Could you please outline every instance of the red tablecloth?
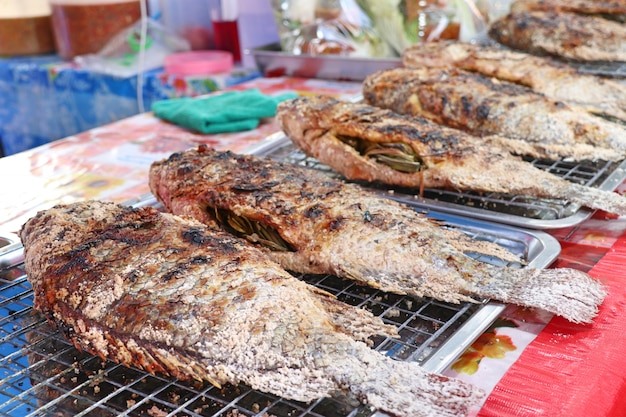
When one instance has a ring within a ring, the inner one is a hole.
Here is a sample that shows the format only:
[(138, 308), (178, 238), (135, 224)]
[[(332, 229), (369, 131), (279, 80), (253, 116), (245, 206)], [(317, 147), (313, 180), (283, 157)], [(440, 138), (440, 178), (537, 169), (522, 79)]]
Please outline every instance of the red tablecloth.
[[(626, 305), (626, 233), (622, 233), (607, 252), (588, 272), (607, 286), (609, 294), (600, 309), (599, 315), (591, 325), (574, 325), (559, 317), (554, 317), (510, 368), (496, 386), (479, 413), (481, 417), (543, 416), (558, 417), (626, 417), (626, 357), (623, 352), (626, 347), (626, 325), (624, 319)], [(594, 256), (601, 248), (579, 244), (578, 249), (589, 247)], [(590, 229), (599, 243), (602, 235), (599, 229)]]

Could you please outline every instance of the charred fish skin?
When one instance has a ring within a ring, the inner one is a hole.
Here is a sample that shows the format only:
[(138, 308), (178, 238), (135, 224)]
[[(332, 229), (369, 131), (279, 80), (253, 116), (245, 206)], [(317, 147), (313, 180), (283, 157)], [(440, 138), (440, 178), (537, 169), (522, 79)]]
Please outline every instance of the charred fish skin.
[(611, 0), (607, 1), (601, 0), (590, 1), (586, 0), (518, 0), (511, 3), (510, 12), (533, 11), (531, 10), (542, 11), (571, 12), (586, 15), (595, 15), (622, 22), (626, 22), (626, 2), (623, 0)]
[(504, 81), (496, 81), (483, 75), (457, 69), (430, 68), (381, 70), (370, 75), (363, 81), (363, 98), (368, 104), (389, 109), (397, 113), (424, 117), (439, 124), (463, 130), (477, 136), (496, 135), (507, 139), (524, 141), (539, 152), (542, 146), (551, 147), (547, 153), (564, 153), (559, 157), (570, 157), (577, 154), (583, 159), (599, 159), (622, 160), (626, 152), (626, 127), (591, 115), (582, 110), (570, 107), (562, 102), (551, 100), (523, 86)]
[(466, 255), (464, 251), (504, 255), (505, 251), (497, 245), (486, 242), (470, 242), (461, 232), (443, 229), (410, 208), (367, 191), (355, 185), (336, 180), (321, 172), (264, 158), (220, 152), (202, 146), (197, 149), (174, 154), (167, 159), (153, 163), (150, 172), (150, 188), (166, 209), (178, 214), (201, 211), (212, 212), (217, 208), (230, 211), (237, 216), (259, 223), (277, 232), (292, 249), (286, 252), (265, 248), (269, 256), (288, 270), (305, 273), (321, 273), (332, 274), (386, 291), (418, 297), (426, 296), (449, 302), (472, 301), (472, 296), (495, 299), (532, 307), (535, 303), (574, 322), (588, 322), (592, 320), (605, 295), (602, 285), (580, 271), (564, 269), (548, 273), (519, 269), (500, 268), (477, 261)]
[[(339, 252), (328, 249), (328, 245), (341, 245), (341, 236), (350, 237), (351, 227), (366, 227), (365, 236), (374, 236), (377, 232), (404, 226), (403, 219), (415, 226), (423, 225), (423, 233), (434, 232), (437, 239), (446, 239), (458, 245), (459, 250), (469, 250), (519, 263), (520, 259), (499, 246), (469, 239), (458, 233), (448, 236), (449, 231), (439, 228), (423, 215), (397, 204), (389, 205), (389, 201), (362, 190), (358, 186), (333, 179), (318, 171), (301, 168), (287, 163), (224, 152), (219, 152), (200, 145), (197, 150), (173, 154), (167, 159), (153, 163), (150, 170), (150, 188), (157, 199), (172, 213), (193, 217), (203, 222), (218, 225), (214, 215), (216, 209), (225, 210), (276, 231), (292, 250), (282, 251), (269, 250), (269, 255), (287, 269), (303, 273), (323, 274), (330, 273), (341, 276), (350, 276), (346, 269), (348, 262), (342, 262), (340, 254), (350, 250), (344, 247)], [(360, 275), (363, 284), (379, 288), (386, 275), (375, 277), (373, 272), (351, 276), (356, 281)], [(388, 219), (381, 217), (374, 219), (368, 206), (395, 211)], [(406, 292), (389, 281), (385, 286), (386, 290), (401, 293)], [(375, 250), (380, 251), (387, 250), (381, 242)], [(350, 260), (360, 270), (359, 260)], [(457, 302), (459, 294), (454, 293), (450, 296)], [(428, 238), (424, 236), (419, 239), (424, 241)]]
[[(510, 155), (493, 144), (455, 129), (447, 128), (420, 118), (405, 116), (381, 108), (359, 103), (343, 102), (329, 97), (317, 96), (296, 99), (285, 103), (277, 112), (277, 119), (282, 129), (293, 142), (308, 155), (320, 160), (348, 179), (380, 183), (415, 189), (420, 186), (468, 191), (496, 192), (523, 195), (550, 196), (551, 190), (543, 190), (536, 177), (544, 177), (545, 173), (516, 157)], [(410, 147), (421, 161), (421, 168), (415, 172), (401, 172), (357, 151), (342, 138), (353, 138), (375, 143), (401, 143)], [(524, 173), (517, 182), (506, 178), (508, 172)]]
[[(466, 416), (485, 394), (467, 383), (424, 372), (416, 363), (395, 361), (372, 350), (358, 339), (372, 332), (392, 332), (368, 313), (342, 303), (296, 279), (240, 239), (207, 228), (197, 221), (162, 213), (150, 208), (134, 209), (103, 202), (82, 202), (41, 212), (25, 224), (20, 234), (25, 248), (25, 265), (35, 293), (35, 307), (60, 328), (76, 346), (95, 355), (154, 373), (158, 372), (185, 380), (207, 380), (216, 385), (243, 382), (258, 390), (306, 402), (342, 391), (396, 416)], [(344, 316), (341, 322), (334, 316)]]
[(626, 85), (616, 80), (578, 72), (575, 67), (549, 57), (536, 56), (523, 52), (506, 49), (499, 46), (464, 43), (448, 41), (414, 44), (402, 53), (403, 65), (408, 68), (434, 67), (455, 68), (482, 74), (486, 76), (523, 85), (550, 98), (583, 108), (591, 113), (626, 121)]
[[(444, 127), (423, 119), (400, 115), (389, 110), (358, 103), (343, 102), (329, 97), (317, 96), (300, 98), (286, 102), (278, 109), (277, 120), (288, 137), (304, 152), (329, 166), (349, 180), (376, 182), (392, 186), (417, 189), (422, 187), (451, 189), (465, 191), (489, 192), (550, 198), (560, 198), (583, 206), (620, 214), (626, 213), (626, 199), (615, 193), (592, 188), (573, 183), (541, 170), (522, 160), (509, 154), (502, 145), (502, 139), (493, 138), (487, 141), (454, 129)], [(383, 163), (378, 159), (381, 149), (371, 155), (357, 151), (350, 142), (368, 142), (372, 148), (401, 144), (411, 149), (420, 163), (418, 172), (405, 172), (395, 169), (394, 163)], [(519, 174), (511, 177), (511, 171)]]
[(583, 62), (606, 61), (626, 62), (626, 28), (623, 23), (618, 22), (591, 15), (585, 16), (574, 13), (550, 11), (522, 11), (505, 15), (490, 23), (488, 30), (489, 36), (496, 41), (513, 49), (524, 51), (536, 55), (548, 55), (563, 59)]

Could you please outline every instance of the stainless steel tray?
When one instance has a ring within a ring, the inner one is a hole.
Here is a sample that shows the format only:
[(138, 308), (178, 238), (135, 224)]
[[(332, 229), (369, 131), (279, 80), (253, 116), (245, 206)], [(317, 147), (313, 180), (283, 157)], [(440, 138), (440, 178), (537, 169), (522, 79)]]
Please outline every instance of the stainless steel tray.
[(290, 76), (306, 78), (312, 78), (353, 81), (362, 81), (367, 76), (379, 70), (395, 68), (402, 65), (401, 58), (362, 58), (333, 55), (316, 56), (312, 55), (296, 55), (282, 52), (279, 44), (272, 44), (250, 50), (259, 70), (266, 76)]
[[(395, 68), (403, 65), (400, 57), (378, 58), (361, 58), (333, 55), (316, 56), (312, 55), (297, 55), (281, 51), (281, 44), (275, 43), (245, 51), (252, 56), (260, 72), (268, 76), (293, 76), (307, 78), (317, 78), (339, 80), (362, 81), (369, 75), (380, 70)], [(620, 79), (626, 79), (626, 62), (591, 62), (587, 63), (570, 61), (562, 61), (572, 66), (582, 73)]]
[[(380, 192), (389, 198), (408, 203), (412, 205), (449, 213), (531, 229), (545, 230), (569, 227), (576, 225), (589, 218), (593, 211), (559, 199), (542, 199), (519, 196), (510, 196), (494, 193), (461, 192), (433, 189), (425, 189), (423, 198), (416, 195), (414, 190), (378, 186), (369, 184), (364, 185)], [(552, 161), (540, 159), (527, 160), (536, 167), (550, 172), (565, 179), (585, 185), (609, 191), (615, 190), (626, 178), (626, 160), (618, 163), (602, 161), (594, 162), (584, 162)], [(307, 156), (281, 132), (277, 132), (251, 148), (247, 152), (324, 171), (330, 175), (339, 176), (328, 167), (315, 159)]]
[(14, 249), (15, 245), (19, 245), (19, 240), (18, 236), (12, 233), (6, 233), (0, 232), (0, 254), (7, 252)]
[[(23, 247), (19, 244), (0, 256), (0, 416), (184, 416), (204, 416), (347, 417), (384, 416), (384, 414), (345, 399), (324, 399), (307, 404), (286, 400), (256, 391), (244, 386), (227, 386), (220, 390), (208, 384), (188, 384), (118, 365), (76, 350), (32, 308), (33, 295), (23, 267)], [(398, 360), (416, 361), (429, 371), (440, 372), (450, 364), (497, 318), (505, 306), (484, 300), (479, 303), (450, 304), (428, 299), (417, 299), (389, 294), (356, 285), (332, 276), (307, 276), (300, 278), (332, 293), (345, 302), (364, 307), (400, 329), (401, 339), (375, 338), (373, 348)], [(543, 268), (551, 264), (560, 251), (560, 245), (554, 238), (540, 231), (529, 231), (428, 210), (426, 214), (439, 220), (443, 227), (457, 228), (477, 240), (492, 241), (506, 248), (528, 262), (529, 267)], [(126, 203), (135, 206), (155, 205), (154, 198), (149, 194)], [(481, 261), (502, 265), (502, 260), (470, 254)], [(510, 267), (523, 267), (518, 264), (509, 264)]]

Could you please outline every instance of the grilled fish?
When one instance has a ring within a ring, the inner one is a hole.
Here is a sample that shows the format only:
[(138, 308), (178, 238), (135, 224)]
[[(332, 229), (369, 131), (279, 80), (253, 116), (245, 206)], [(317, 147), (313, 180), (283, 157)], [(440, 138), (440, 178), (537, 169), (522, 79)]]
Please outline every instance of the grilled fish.
[[(363, 97), (368, 104), (393, 110), (398, 113), (422, 116), (439, 124), (464, 130), (477, 136), (499, 135), (499, 142), (513, 153), (531, 152), (536, 156), (558, 159), (562, 158), (620, 160), (626, 155), (626, 126), (591, 115), (584, 111), (550, 99), (523, 86), (458, 69), (430, 68), (410, 69), (406, 67), (376, 72), (366, 77), (363, 83)], [(527, 143), (518, 145), (520, 140)]]
[(606, 78), (580, 73), (574, 67), (548, 57), (541, 57), (493, 46), (466, 43), (442, 41), (416, 44), (405, 50), (402, 56), (403, 66), (410, 68), (433, 67), (454, 67), (526, 86), (552, 99), (561, 101), (581, 107), (592, 113), (615, 118), (626, 122), (626, 84)]
[(417, 363), (396, 361), (373, 350), (360, 340), (374, 333), (395, 334), (396, 330), (365, 311), (338, 301), (329, 295), (293, 277), (244, 240), (207, 227), (199, 222), (162, 213), (151, 207), (137, 209), (96, 201), (55, 207), (40, 213), (25, 223), (20, 233), (25, 249), (25, 267), (34, 289), (34, 305), (64, 332), (77, 347), (106, 359), (185, 380), (206, 380), (218, 385), (243, 382), (256, 389), (299, 401), (309, 401), (341, 391), (397, 416), (464, 416), (483, 396), (482, 391), (466, 383), (424, 371)]
[(416, 189), (420, 187), (451, 189), (465, 191), (491, 192), (547, 198), (559, 198), (585, 206), (619, 214), (626, 214), (626, 199), (618, 194), (573, 183), (546, 172), (492, 144), (458, 130), (440, 126), (424, 119), (404, 116), (365, 104), (345, 102), (322, 96), (291, 100), (278, 109), (277, 118), (283, 130), (292, 141), (307, 154), (317, 159), (349, 179)]
[(622, 0), (596, 0), (592, 1), (586, 0), (517, 0), (512, 3), (510, 7), (511, 12), (516, 12), (536, 10), (549, 11), (560, 11), (592, 15), (597, 15), (622, 22), (626, 22), (626, 1)]
[(488, 35), (498, 42), (511, 48), (527, 52), (536, 55), (550, 55), (564, 59), (584, 62), (597, 61), (615, 61), (626, 62), (626, 26), (622, 23), (590, 15), (582, 15), (574, 13), (549, 11), (524, 11), (505, 15), (491, 22), (488, 29)]
[(602, 285), (585, 273), (568, 269), (501, 268), (474, 259), (463, 252), (496, 253), (507, 252), (496, 244), (469, 239), (461, 232), (442, 228), (407, 206), (381, 197), (354, 184), (346, 183), (319, 171), (254, 156), (214, 151), (202, 145), (196, 149), (173, 154), (167, 159), (153, 163), (150, 170), (150, 186), (153, 193), (166, 209), (179, 215), (192, 216), (207, 224), (218, 225), (265, 248), (269, 256), (288, 270), (305, 273), (320, 273), (331, 274), (385, 291), (419, 297), (426, 296), (449, 302), (472, 301), (474, 296), (545, 309), (575, 322), (591, 321), (605, 295)]

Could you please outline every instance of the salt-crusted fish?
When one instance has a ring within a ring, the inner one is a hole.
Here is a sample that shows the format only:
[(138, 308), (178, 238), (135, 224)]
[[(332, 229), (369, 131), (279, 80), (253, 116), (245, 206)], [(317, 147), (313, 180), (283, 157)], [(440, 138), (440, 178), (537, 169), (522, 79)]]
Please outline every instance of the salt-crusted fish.
[(20, 233), (25, 249), (25, 267), (34, 290), (34, 306), (56, 324), (78, 348), (122, 364), (187, 380), (207, 380), (216, 385), (243, 382), (256, 389), (299, 401), (308, 401), (342, 392), (396, 416), (465, 416), (483, 395), (482, 391), (465, 382), (426, 372), (416, 363), (396, 361), (373, 350), (360, 340), (374, 333), (395, 334), (396, 330), (365, 311), (338, 301), (328, 294), (293, 277), (245, 241), (223, 232), (209, 229), (198, 221), (177, 217), (149, 208), (134, 209), (104, 202), (83, 202), (53, 208), (39, 213), (25, 224)]
[(602, 285), (585, 273), (571, 269), (504, 268), (477, 261), (463, 252), (502, 253), (506, 251), (496, 244), (469, 239), (461, 232), (442, 228), (407, 206), (381, 197), (354, 184), (345, 183), (319, 171), (249, 155), (239, 155), (229, 152), (218, 152), (201, 145), (196, 149), (173, 154), (167, 159), (153, 163), (150, 172), (150, 186), (153, 193), (168, 211), (181, 215), (192, 216), (207, 224), (218, 225), (265, 248), (267, 254), (286, 269), (299, 272), (332, 274), (386, 291), (418, 297), (427, 296), (448, 302), (471, 301), (474, 296), (545, 309), (575, 322), (591, 322), (605, 295)]
[(626, 214), (626, 199), (619, 194), (573, 183), (540, 169), (484, 140), (455, 129), (443, 127), (421, 118), (402, 116), (391, 111), (360, 103), (343, 102), (329, 97), (317, 96), (291, 100), (278, 108), (277, 119), (288, 137), (302, 150), (343, 175), (347, 179), (381, 183), (389, 185), (417, 189), (421, 187), (449, 189), (465, 191), (490, 192), (546, 198), (558, 198), (585, 206), (618, 214)]
[(540, 11), (531, 11), (512, 12), (501, 17), (490, 23), (488, 30), (489, 36), (498, 42), (511, 48), (537, 55), (550, 55), (564, 59), (584, 62), (595, 61), (613, 61), (626, 62), (626, 27), (623, 23), (596, 16), (559, 11)]
[(491, 45), (485, 45), (444, 41), (419, 43), (408, 48), (402, 54), (403, 65), (410, 68), (433, 67), (454, 67), (526, 86), (550, 98), (581, 107), (592, 113), (612, 117), (626, 122), (626, 84), (612, 79), (578, 72), (574, 67), (548, 57), (540, 57)]
[(511, 12), (515, 12), (535, 10), (550, 11), (560, 11), (591, 15), (597, 15), (622, 22), (626, 21), (626, 0), (529, 0), (517, 0), (512, 3), (510, 7)]
[(622, 160), (626, 154), (626, 125), (611, 122), (559, 101), (552, 100), (526, 87), (509, 82), (497, 80), (484, 75), (458, 69), (432, 68), (398, 68), (376, 72), (366, 77), (363, 83), (363, 97), (368, 104), (392, 110), (398, 113), (424, 117), (437, 123), (466, 131), (481, 137), (496, 135), (500, 144), (516, 154), (529, 153), (533, 156), (547, 157), (551, 159), (570, 158), (578, 160), (587, 159)]

